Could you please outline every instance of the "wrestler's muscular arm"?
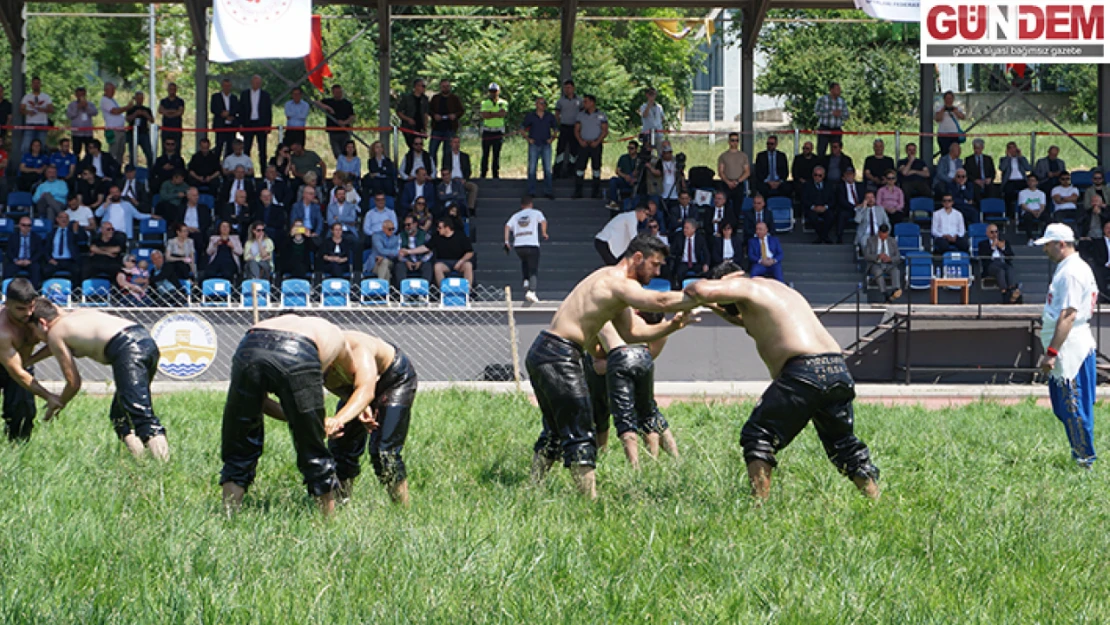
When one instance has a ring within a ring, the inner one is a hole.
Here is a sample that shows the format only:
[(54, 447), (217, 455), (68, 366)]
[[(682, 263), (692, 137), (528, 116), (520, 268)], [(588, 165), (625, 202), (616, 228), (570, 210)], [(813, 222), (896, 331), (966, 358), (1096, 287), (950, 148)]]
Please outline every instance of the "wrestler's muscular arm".
[[(353, 392), (343, 408), (332, 418), (326, 420), (325, 431), (329, 437), (342, 429), (345, 424), (363, 415), (369, 405), (373, 400), (378, 375), (376, 363), (370, 350), (360, 346), (353, 346), (348, 340), (348, 347), (342, 352), (333, 365), (340, 367), (345, 371), (353, 373)], [(377, 424), (370, 422), (372, 426)]]
[(55, 410), (49, 407), (44, 416), (44, 420), (49, 420), (75, 397), (81, 388), (82, 380), (73, 355), (65, 341), (63, 333), (56, 330), (47, 335), (47, 346), (58, 362), (66, 382), (60, 398), (61, 405)]
[(20, 353), (13, 347), (10, 336), (0, 336), (0, 361), (13, 379), (22, 386), (47, 402), (47, 415), (51, 416), (61, 408), (61, 402), (59, 398), (45, 389), (24, 367)]
[(745, 327), (741, 315), (728, 312), (718, 305), (722, 303), (739, 303), (747, 300), (749, 285), (743, 280), (701, 280), (688, 286), (683, 292), (688, 296), (703, 304), (707, 304), (712, 311), (730, 324), (740, 327)]

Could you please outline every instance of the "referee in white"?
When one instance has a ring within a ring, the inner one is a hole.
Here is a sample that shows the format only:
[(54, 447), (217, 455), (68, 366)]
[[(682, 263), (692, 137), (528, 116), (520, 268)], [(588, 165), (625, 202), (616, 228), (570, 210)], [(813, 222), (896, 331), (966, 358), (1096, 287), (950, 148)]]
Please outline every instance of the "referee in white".
[(540, 256), (540, 237), (548, 241), (547, 221), (543, 213), (533, 207), (533, 196), (526, 195), (521, 198), (519, 211), (513, 214), (505, 224), (504, 233), (504, 247), (507, 254), (510, 248), (510, 234), (516, 252), (522, 263), (523, 285), (526, 292), (525, 299), (531, 303), (538, 303), (538, 271)]
[(1076, 253), (1074, 233), (1068, 224), (1058, 223), (1047, 226), (1043, 237), (1035, 241), (1035, 245), (1043, 245), (1046, 255), (1057, 264), (1050, 287), (1042, 318), (1041, 338), (1044, 351), (1040, 365), (1043, 372), (1050, 373), (1049, 388), (1054, 413), (1064, 425), (1071, 447), (1073, 459), (1083, 468), (1090, 468), (1097, 457), (1093, 446), (1094, 408), (1096, 393), (1096, 344), (1089, 325), (1096, 305), (1098, 290), (1092, 271), (1085, 261)]

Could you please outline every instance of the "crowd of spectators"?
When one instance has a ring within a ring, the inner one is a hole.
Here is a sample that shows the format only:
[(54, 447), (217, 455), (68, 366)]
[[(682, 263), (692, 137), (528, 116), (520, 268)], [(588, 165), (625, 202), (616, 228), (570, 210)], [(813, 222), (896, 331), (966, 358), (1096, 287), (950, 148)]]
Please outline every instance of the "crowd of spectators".
[[(298, 88), (284, 104), (285, 132), (273, 153), (267, 153), (274, 103), (256, 75), (248, 88), (236, 94), (229, 79), (210, 98), (210, 131), (187, 162), (182, 155), (184, 102), (171, 82), (155, 111), (145, 106), (142, 92), (121, 105), (110, 82), (97, 103), (80, 87), (65, 107), (57, 106), (36, 77), (18, 107), (27, 125), (16, 163), (0, 150), (0, 166), (5, 169), (0, 196), (12, 223), (5, 250), (4, 276), (25, 275), (37, 283), (56, 275), (108, 278), (138, 299), (149, 289), (178, 289), (184, 281), (307, 278), (375, 276), (396, 283), (415, 276), (436, 283), (453, 274), (473, 282), (475, 257), (468, 233), (480, 192), (475, 179), (500, 176), (501, 144), (509, 132), (519, 132), (528, 143), (528, 193), (553, 197), (553, 176), (574, 177), (574, 198), (585, 195), (586, 169), (591, 169), (592, 197), (602, 198), (601, 166), (609, 122), (593, 95), (577, 95), (573, 81), (566, 81), (552, 111), (541, 97), (518, 129), (507, 126), (508, 105), (493, 82), (478, 109), (482, 146), (477, 176), (458, 136), (467, 112), (448, 79), (429, 98), (423, 80), (416, 80), (395, 107), (406, 149), (396, 164), (377, 141), (364, 154), (349, 130), (355, 123), (354, 107), (340, 85), (332, 85), (331, 97), (310, 102)], [(978, 138), (967, 155), (960, 122), (967, 117), (947, 92), (935, 111), (940, 155), (936, 161), (919, 156), (915, 143), (906, 143), (901, 160), (889, 155), (881, 138), (860, 164), (843, 151), (842, 132), (851, 112), (836, 83), (815, 104), (819, 135), (791, 159), (773, 135), (752, 159), (740, 149), (740, 136), (733, 132), (714, 166), (692, 165), (665, 140), (664, 113), (653, 90), (646, 91), (638, 139), (628, 142), (607, 185), (605, 203), (617, 215), (597, 236), (596, 246), (605, 263), (615, 261), (633, 234), (646, 228), (669, 243), (673, 252), (667, 275), (674, 283), (705, 275), (713, 264), (734, 258), (755, 274), (783, 280), (783, 253), (769, 201), (790, 201), (790, 227), (796, 217), (814, 233), (814, 244), (844, 244), (846, 231), (855, 228), (853, 245), (893, 299), (900, 288), (893, 228), (914, 218), (911, 207), (917, 197), (931, 200), (924, 241), (931, 252), (971, 251), (968, 228), (982, 220), (983, 200), (1002, 199), (1007, 217), (1020, 224), (1030, 242), (1052, 220), (1074, 224), (1088, 259), (1100, 250), (1088, 242), (1102, 238), (1106, 200), (1101, 172), (1083, 189), (1076, 187), (1055, 145), (1032, 164), (1012, 142), (996, 166)], [(324, 113), (334, 171), (307, 144), (306, 127), (313, 106)], [(49, 146), (45, 130), (60, 111), (72, 130)], [(148, 166), (139, 170), (134, 149), (124, 162), (133, 126)], [(161, 130), (157, 157), (151, 160), (150, 132), (157, 119)], [(12, 107), (0, 93), (0, 123), (9, 124)], [(993, 265), (1001, 283), (1010, 283), (1005, 257)], [(165, 240), (144, 239), (144, 230), (165, 230)], [(157, 249), (160, 253), (132, 259), (137, 249)], [(1007, 255), (992, 244), (990, 261)], [(10, 203), (8, 191), (19, 192), (20, 205)], [(24, 236), (24, 215), (35, 239)], [(103, 126), (103, 141), (89, 127)]]

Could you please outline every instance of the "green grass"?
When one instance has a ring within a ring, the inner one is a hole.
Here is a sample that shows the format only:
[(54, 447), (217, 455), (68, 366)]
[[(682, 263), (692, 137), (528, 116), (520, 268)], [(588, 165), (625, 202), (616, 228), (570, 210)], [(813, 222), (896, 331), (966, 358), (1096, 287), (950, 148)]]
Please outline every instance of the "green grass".
[(737, 435), (751, 405), (678, 405), (667, 410), (685, 457), (681, 463), (648, 461), (641, 473), (632, 472), (618, 451), (603, 454), (599, 468), (600, 500), (592, 505), (575, 496), (567, 472), (556, 470), (542, 487), (529, 486), (527, 472), (539, 411), (519, 398), (446, 391), (420, 395), (406, 452), (414, 505), (396, 509), (369, 474), (356, 485), (355, 498), (330, 523), (319, 518), (299, 482), (288, 435), (272, 420), (258, 479), (241, 514), (231, 521), (221, 515), (217, 489), (221, 395), (197, 393), (158, 397), (155, 405), (169, 428), (173, 459), (167, 466), (132, 461), (110, 433), (106, 398), (82, 396), (54, 424), (40, 424), (28, 445), (0, 448), (0, 623), (536, 623), (1104, 623), (1110, 621), (1108, 474), (1103, 467), (1087, 474), (1070, 465), (1063, 429), (1048, 410), (1027, 404), (1010, 407), (985, 404), (943, 411), (865, 406), (858, 409), (858, 432), (871, 446), (883, 474), (884, 497), (877, 504), (864, 500), (826, 461), (811, 428), (781, 454), (771, 502), (759, 509), (749, 501)]

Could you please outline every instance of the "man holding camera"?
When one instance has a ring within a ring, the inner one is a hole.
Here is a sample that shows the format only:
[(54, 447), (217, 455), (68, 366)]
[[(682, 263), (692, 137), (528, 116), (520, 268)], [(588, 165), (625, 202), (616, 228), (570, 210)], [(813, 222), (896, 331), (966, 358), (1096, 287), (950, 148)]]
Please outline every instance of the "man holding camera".
[(665, 204), (677, 201), (679, 193), (685, 188), (684, 170), (686, 157), (684, 153), (675, 155), (673, 148), (669, 141), (662, 141), (660, 157), (647, 163), (646, 168), (648, 173), (647, 180), (647, 195), (661, 197)]

